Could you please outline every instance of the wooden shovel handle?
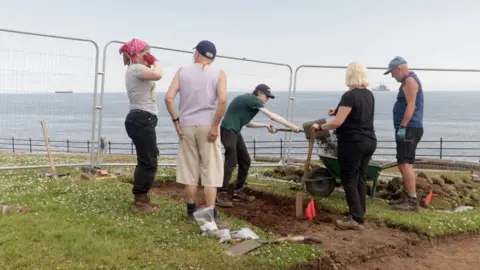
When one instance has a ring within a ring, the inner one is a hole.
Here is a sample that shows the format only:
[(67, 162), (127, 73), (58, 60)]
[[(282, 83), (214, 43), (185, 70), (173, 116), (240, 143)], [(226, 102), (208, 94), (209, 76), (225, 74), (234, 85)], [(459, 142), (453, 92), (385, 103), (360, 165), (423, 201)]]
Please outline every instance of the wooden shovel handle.
[(321, 244), (324, 242), (318, 238), (311, 236), (291, 236), (287, 237), (283, 237), (275, 239), (267, 240), (266, 239), (264, 243), (273, 243), (289, 241), (299, 242), (304, 241), (308, 241), (316, 243)]

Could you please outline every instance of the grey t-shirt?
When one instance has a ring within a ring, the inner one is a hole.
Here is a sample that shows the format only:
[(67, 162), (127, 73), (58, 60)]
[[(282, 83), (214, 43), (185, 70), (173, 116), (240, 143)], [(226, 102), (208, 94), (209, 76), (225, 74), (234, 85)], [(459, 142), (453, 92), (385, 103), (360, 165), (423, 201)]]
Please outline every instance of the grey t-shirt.
[(130, 110), (137, 109), (146, 111), (155, 115), (158, 115), (158, 107), (156, 103), (155, 85), (155, 81), (147, 81), (142, 79), (143, 73), (148, 67), (144, 65), (140, 64), (133, 64), (128, 67), (125, 76), (125, 83), (127, 91), (128, 96), (130, 101)]

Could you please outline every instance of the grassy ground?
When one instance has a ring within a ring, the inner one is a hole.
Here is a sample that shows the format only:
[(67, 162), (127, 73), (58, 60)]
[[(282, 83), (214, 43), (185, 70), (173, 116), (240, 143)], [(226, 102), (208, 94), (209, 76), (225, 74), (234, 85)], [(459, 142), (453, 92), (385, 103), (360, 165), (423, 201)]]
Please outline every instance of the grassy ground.
[[(81, 269), (105, 268), (112, 269), (197, 269), (220, 269), (279, 268), (313, 259), (321, 255), (323, 251), (301, 244), (268, 245), (240, 258), (233, 259), (223, 254), (225, 247), (216, 239), (200, 236), (198, 226), (184, 223), (185, 207), (183, 203), (157, 195), (153, 199), (165, 206), (165, 211), (155, 215), (133, 215), (129, 211), (131, 185), (127, 183), (129, 176), (121, 181), (79, 181), (74, 175), (57, 181), (42, 179), (42, 170), (16, 170), (12, 171), (0, 171), (0, 205), (20, 204), (30, 208), (30, 213), (1, 216), (0, 229), (0, 243), (2, 247), (0, 263), (6, 269)], [(480, 227), (480, 209), (458, 213), (447, 213), (425, 210), (418, 214), (391, 211), (385, 202), (377, 199), (368, 201), (367, 220), (387, 223), (395, 227), (401, 227), (433, 236), (477, 231)], [(291, 185), (263, 181), (254, 176), (262, 170), (252, 168), (249, 188), (294, 198), (296, 192), (288, 189)], [(43, 164), (49, 164), (45, 154), (33, 155), (2, 153), (0, 157), (0, 166)], [(327, 198), (315, 198), (323, 210), (341, 213), (347, 209), (343, 193), (337, 191)], [(60, 155), (56, 154), (55, 163), (85, 163), (89, 155)], [(135, 156), (105, 156), (102, 162), (135, 162)], [(266, 233), (241, 220), (229, 220), (235, 229), (250, 227), (263, 237)], [(174, 176), (174, 168), (162, 168), (158, 175), (158, 182)], [(451, 173), (452, 179), (460, 179), (465, 173)], [(440, 172), (428, 171), (429, 176), (438, 176)]]
[[(163, 212), (155, 215), (132, 215), (129, 210), (131, 198), (131, 185), (121, 181), (83, 181), (73, 176), (56, 180), (46, 180), (42, 178), (42, 170), (16, 170), (14, 171), (0, 171), (0, 205), (20, 204), (29, 208), (31, 212), (0, 217), (0, 243), (2, 247), (0, 254), (0, 264), (3, 269), (204, 269), (277, 269), (316, 258), (321, 255), (322, 251), (307, 245), (290, 243), (263, 246), (257, 250), (238, 258), (232, 258), (224, 255), (225, 246), (218, 243), (217, 239), (201, 236), (198, 225), (191, 225), (184, 222), (185, 204), (165, 197), (157, 196), (152, 198), (164, 206)], [(49, 164), (45, 155), (0, 154), (0, 166), (12, 165)], [(85, 163), (86, 155), (56, 155), (56, 163)], [(229, 219), (233, 229), (249, 227), (265, 238), (266, 233), (243, 221)], [(134, 157), (119, 157), (109, 156), (105, 162), (121, 161), (128, 162), (134, 161)], [(168, 169), (159, 171), (159, 175), (169, 175), (174, 171)]]
[[(421, 213), (413, 213), (394, 211), (390, 210), (389, 205), (384, 200), (378, 199), (369, 199), (367, 202), (367, 209), (366, 218), (371, 221), (382, 222), (390, 226), (402, 228), (431, 236), (437, 236), (470, 232), (477, 232), (480, 228), (480, 208), (476, 208), (472, 210), (458, 213), (448, 213), (426, 209), (422, 209)], [(282, 196), (295, 198), (297, 192), (290, 189), (293, 184), (278, 183), (261, 180), (257, 177), (253, 177), (249, 180), (252, 184), (248, 188), (255, 190), (268, 192)], [(319, 204), (322, 209), (331, 212), (342, 213), (348, 210), (344, 193), (340, 191), (336, 190), (327, 198), (314, 198)], [(430, 177), (434, 176), (438, 177), (442, 174), (454, 180), (461, 181), (462, 177), (470, 177), (470, 172), (463, 172), (447, 173), (439, 171), (429, 171), (425, 173)], [(261, 186), (253, 185), (260, 182)], [(480, 195), (480, 193), (477, 189), (476, 193)], [(390, 173), (395, 171), (393, 168)], [(257, 173), (261, 173), (260, 169)], [(435, 196), (432, 201), (433, 204)]]
[[(373, 199), (369, 198), (367, 202), (367, 212), (366, 217), (369, 221), (380, 222), (392, 227), (405, 229), (430, 236), (439, 236), (472, 232), (477, 232), (480, 228), (480, 208), (458, 213), (447, 213), (429, 209), (422, 209), (420, 213), (410, 213), (406, 212), (392, 211), (386, 201), (379, 199)], [(266, 169), (258, 168), (251, 168), (250, 173), (249, 188), (253, 190), (262, 191), (275, 194), (281, 196), (295, 198), (297, 192), (289, 189), (294, 184), (284, 183), (279, 183), (270, 181), (262, 180), (258, 177)], [(327, 198), (315, 198), (305, 193), (304, 198), (311, 198), (317, 201), (322, 209), (334, 213), (343, 213), (348, 210), (345, 200), (345, 196), (343, 192), (336, 190)], [(442, 175), (456, 181), (462, 181), (462, 178), (471, 176), (469, 172), (453, 172), (431, 171), (424, 171), (430, 177), (438, 177)], [(163, 170), (157, 181), (162, 181), (166, 179), (173, 179), (175, 172), (175, 168), (169, 168)], [(430, 204), (434, 205), (437, 201), (435, 196)], [(390, 169), (388, 173), (399, 172), (395, 169)], [(480, 197), (480, 191), (476, 189), (475, 193)], [(236, 172), (235, 170), (232, 180), (236, 179)], [(124, 181), (132, 180), (128, 177)]]

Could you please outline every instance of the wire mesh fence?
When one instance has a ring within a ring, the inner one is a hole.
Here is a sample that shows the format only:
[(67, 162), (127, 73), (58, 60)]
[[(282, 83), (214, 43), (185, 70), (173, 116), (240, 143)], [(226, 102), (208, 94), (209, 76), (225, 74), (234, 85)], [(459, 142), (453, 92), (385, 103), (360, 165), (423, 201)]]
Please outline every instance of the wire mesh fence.
[[(46, 121), (48, 128), (48, 137), (53, 153), (90, 153), (90, 161), (93, 162), (94, 152), (106, 154), (133, 155), (136, 150), (123, 131), (124, 117), (128, 109), (128, 100), (124, 94), (123, 77), (124, 67), (117, 49), (121, 42), (115, 41), (109, 42), (104, 48), (102, 73), (99, 73), (99, 48), (93, 40), (0, 29), (0, 116), (0, 152), (46, 153), (40, 122)], [(266, 61), (220, 55), (215, 63), (227, 72), (229, 79), (229, 89), (249, 92), (259, 83), (269, 84), (275, 91), (288, 89), (288, 94), (277, 94), (284, 101), (276, 100), (269, 103), (269, 108), (296, 123), (310, 121), (313, 115), (324, 115), (328, 105), (320, 102), (326, 95), (312, 92), (300, 97), (297, 91), (316, 90), (336, 90), (341, 84), (345, 66), (299, 66), (294, 74), (290, 65)], [(470, 117), (467, 110), (456, 112), (434, 111), (439, 107), (446, 106), (450, 101), (450, 97), (428, 99), (436, 104), (427, 106), (430, 114), (437, 114), (441, 117), (453, 117), (455, 121), (447, 128), (440, 122), (428, 123), (428, 130), (439, 129), (451, 139), (434, 139), (430, 136), (422, 140), (417, 151), (417, 157), (462, 160), (478, 162), (480, 154), (480, 143), (475, 136), (478, 125), (461, 120)], [(252, 130), (256, 134), (246, 139), (250, 154), (258, 160), (284, 159), (287, 153), (293, 158), (304, 158), (308, 151), (306, 142), (301, 135), (289, 133), (265, 136)], [(159, 82), (159, 89), (165, 89), (178, 68), (185, 64), (191, 63), (192, 51), (152, 46), (152, 52), (161, 60), (166, 77)], [(390, 120), (381, 115), (376, 120), (379, 133), (379, 145), (375, 154), (376, 158), (389, 160), (395, 158), (395, 141), (384, 139), (394, 137), (388, 127)], [(165, 114), (161, 114), (156, 132), (162, 139), (159, 145), (162, 156), (175, 156), (178, 149), (170, 118)], [(417, 69), (424, 78), (431, 72), (464, 74), (480, 72), (480, 70), (440, 69)], [(101, 92), (97, 103), (98, 74), (102, 75)], [(300, 69), (306, 68), (322, 74), (298, 74)], [(103, 147), (100, 142), (104, 133), (112, 140)], [(379, 106), (392, 103), (383, 97)], [(158, 98), (160, 110), (165, 111), (162, 99)], [(261, 121), (269, 121), (261, 113), (257, 118)], [(323, 77), (329, 77), (330, 85), (324, 83)], [(380, 67), (369, 67), (373, 71), (384, 69)], [(340, 75), (337, 83), (333, 83), (335, 75)], [(450, 80), (445, 74), (442, 79)], [(375, 75), (374, 80), (381, 78)], [(294, 103), (298, 108), (293, 110)], [(466, 108), (473, 107), (467, 104)]]
[[(76, 38), (39, 34), (0, 29), (0, 85), (0, 137), (22, 138), (30, 138), (26, 139), (12, 140), (11, 151), (34, 151), (41, 146), (44, 139), (40, 122), (46, 121), (49, 141), (55, 144), (64, 143), (58, 141), (68, 137), (74, 140), (82, 140), (93, 137), (94, 128), (93, 123), (94, 115), (93, 110), (97, 80), (96, 75), (98, 67), (98, 47), (94, 41)], [(62, 147), (55, 147), (53, 151), (62, 151)], [(71, 145), (69, 150), (74, 151), (75, 146)]]

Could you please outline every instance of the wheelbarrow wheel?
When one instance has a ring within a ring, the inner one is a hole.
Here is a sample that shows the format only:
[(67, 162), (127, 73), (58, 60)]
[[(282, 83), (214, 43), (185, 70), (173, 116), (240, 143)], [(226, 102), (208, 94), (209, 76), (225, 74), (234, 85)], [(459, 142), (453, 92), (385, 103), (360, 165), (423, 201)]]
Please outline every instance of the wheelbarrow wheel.
[[(336, 186), (336, 179), (328, 171), (328, 170), (322, 167), (314, 167), (306, 176), (305, 186), (307, 191), (314, 196), (327, 197), (333, 192)], [(314, 181), (308, 181), (312, 179)]]

